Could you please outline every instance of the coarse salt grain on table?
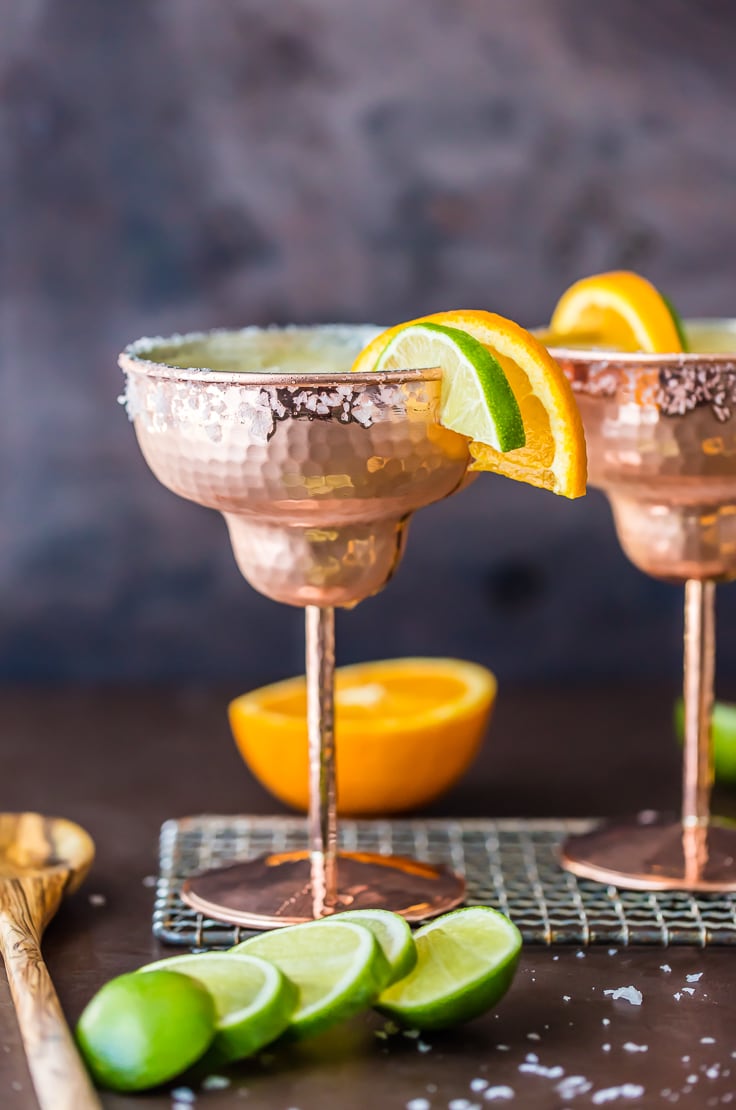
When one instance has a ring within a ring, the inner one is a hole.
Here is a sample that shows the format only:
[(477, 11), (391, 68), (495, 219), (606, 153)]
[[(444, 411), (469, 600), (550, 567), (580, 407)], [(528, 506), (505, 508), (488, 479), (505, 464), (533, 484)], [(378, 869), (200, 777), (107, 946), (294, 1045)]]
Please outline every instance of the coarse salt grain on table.
[(620, 999), (637, 1006), (642, 1005), (643, 993), (633, 986), (625, 986), (614, 989), (607, 989), (603, 991), (604, 995), (609, 996), (614, 1000)]
[(515, 1098), (515, 1092), (510, 1086), (504, 1085), (497, 1085), (492, 1087), (487, 1088), (484, 1094), (484, 1101), (509, 1101)]
[(620, 1086), (602, 1089), (596, 1092), (592, 1097), (593, 1104), (600, 1105), (620, 1099), (638, 1099), (645, 1093), (643, 1086), (636, 1084), (626, 1083)]

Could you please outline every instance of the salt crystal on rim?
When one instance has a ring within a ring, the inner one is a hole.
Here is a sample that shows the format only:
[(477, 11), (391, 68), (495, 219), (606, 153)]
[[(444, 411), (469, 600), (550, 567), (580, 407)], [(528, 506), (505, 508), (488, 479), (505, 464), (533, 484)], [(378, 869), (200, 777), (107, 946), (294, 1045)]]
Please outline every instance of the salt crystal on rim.
[(613, 1000), (621, 999), (626, 1001), (633, 1005), (642, 1005), (643, 993), (633, 986), (626, 986), (615, 989), (608, 989), (603, 991), (604, 995), (611, 996)]

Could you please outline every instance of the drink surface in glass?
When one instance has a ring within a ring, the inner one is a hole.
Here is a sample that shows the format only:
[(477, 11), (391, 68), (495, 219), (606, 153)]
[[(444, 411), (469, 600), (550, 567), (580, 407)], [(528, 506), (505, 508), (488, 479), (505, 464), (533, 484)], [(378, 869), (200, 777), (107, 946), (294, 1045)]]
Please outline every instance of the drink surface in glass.
[(608, 494), (620, 543), (631, 561), (647, 574), (685, 587), (684, 697), (685, 731), (682, 812), (679, 820), (649, 815), (632, 822), (610, 822), (587, 835), (569, 839), (563, 850), (563, 864), (580, 876), (637, 889), (736, 890), (736, 828), (711, 816), (710, 799), (713, 777), (711, 726), (715, 655), (714, 584), (736, 580), (736, 320), (698, 320), (685, 323), (690, 353), (644, 354), (592, 349), (549, 347), (572, 383), (586, 432), (590, 482)]
[(383, 588), (400, 562), (411, 512), (455, 492), (464, 482), (469, 459), (466, 439), (439, 426), (441, 372), (438, 368), (385, 373), (349, 374), (353, 359), (378, 329), (360, 326), (321, 326), (222, 331), (137, 341), (119, 356), (126, 378), (125, 402), (144, 456), (159, 481), (179, 495), (223, 513), (239, 569), (256, 590), (275, 600), (305, 608), (308, 721), (310, 768), (309, 852), (287, 851), (196, 877), (185, 884), (183, 899), (208, 916), (256, 928), (296, 923), (347, 908), (382, 906), (417, 921), (460, 904), (464, 888), (462, 879), (442, 867), (377, 853), (356, 855), (337, 851), (334, 763), (334, 606), (350, 607)]

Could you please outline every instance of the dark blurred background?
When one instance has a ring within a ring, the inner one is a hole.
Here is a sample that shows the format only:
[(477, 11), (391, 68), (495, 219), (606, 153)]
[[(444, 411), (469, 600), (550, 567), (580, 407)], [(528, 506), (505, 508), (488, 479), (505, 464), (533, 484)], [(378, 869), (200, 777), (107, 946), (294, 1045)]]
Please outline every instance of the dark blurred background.
[[(249, 686), (301, 669), (301, 614), (260, 598), (239, 578), (220, 517), (171, 496), (148, 473), (116, 398), (121, 386), (115, 362), (119, 348), (138, 335), (253, 322), (398, 320), (445, 307), (487, 307), (530, 324), (544, 321), (561, 289), (580, 275), (621, 265), (642, 270), (688, 314), (736, 314), (736, 145), (734, 137), (736, 7), (728, 0), (368, 0), (125, 0), (0, 0), (0, 678), (7, 679), (226, 678)], [(404, 565), (386, 592), (339, 619), (339, 655), (343, 661), (398, 654), (456, 654), (487, 662), (503, 678), (567, 680), (611, 676), (675, 676), (680, 665), (681, 592), (643, 577), (622, 556), (601, 494), (573, 503), (498, 478), (484, 477), (467, 493), (416, 517)], [(723, 589), (720, 600), (721, 667), (736, 668), (736, 590)]]

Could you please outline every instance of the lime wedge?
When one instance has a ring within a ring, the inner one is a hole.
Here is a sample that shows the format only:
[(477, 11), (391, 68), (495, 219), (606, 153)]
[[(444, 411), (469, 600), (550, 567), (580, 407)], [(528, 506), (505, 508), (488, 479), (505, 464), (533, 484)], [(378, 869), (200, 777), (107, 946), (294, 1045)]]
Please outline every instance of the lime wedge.
[(379, 356), (374, 370), (379, 371), (440, 367), (443, 373), (440, 422), (443, 426), (502, 452), (507, 452), (525, 446), (525, 434), (520, 409), (501, 365), (485, 346), (461, 329), (429, 322), (411, 324), (397, 331)]
[(410, 926), (403, 917), (386, 910), (374, 908), (361, 910), (346, 911), (324, 920), (326, 924), (347, 921), (351, 921), (365, 927), (375, 936), (390, 966), (391, 976), (386, 985), (390, 985), (405, 977), (414, 967), (417, 961), (417, 952)]
[(78, 1044), (94, 1080), (101, 1086), (121, 1091), (137, 1091), (164, 1083), (189, 1067), (203, 1055), (215, 1037), (215, 1005), (208, 991), (192, 978), (169, 971), (158, 971), (147, 975), (132, 973), (115, 978), (102, 987), (83, 1011), (77, 1027)]
[(292, 1015), (288, 1031), (299, 1038), (319, 1033), (373, 1004), (390, 977), (390, 967), (375, 936), (368, 929), (352, 922), (329, 922), (322, 920), (275, 930), (249, 938), (231, 952), (258, 956), (276, 965), (299, 989), (299, 1005)]
[[(736, 705), (722, 702), (714, 702), (712, 721), (714, 768), (716, 780), (725, 783), (736, 784)], [(675, 702), (675, 725), (678, 738), (682, 742), (684, 735), (684, 706), (682, 697)]]
[(479, 906), (463, 908), (442, 916), (419, 929), (414, 936), (418, 952), (417, 965), (408, 976), (382, 993), (377, 1008), (403, 1025), (426, 1030), (445, 1028), (474, 1018), (494, 1006), (509, 988), (515, 972), (522, 943), (518, 929), (502, 914), (488, 907)]
[(214, 1002), (216, 1018), (216, 1033), (208, 1058), (212, 1055), (212, 1063), (223, 1063), (251, 1056), (284, 1032), (297, 1005), (298, 990), (274, 965), (254, 956), (212, 952), (195, 955), (185, 955), (168, 958), (141, 968), (138, 973), (150, 974), (162, 970), (171, 971), (191, 977), (208, 990)]
[(660, 291), (660, 295), (666, 306), (670, 314), (681, 345), (681, 350), (686, 353), (689, 350), (687, 337), (685, 331), (683, 321), (680, 315), (669, 298)]

